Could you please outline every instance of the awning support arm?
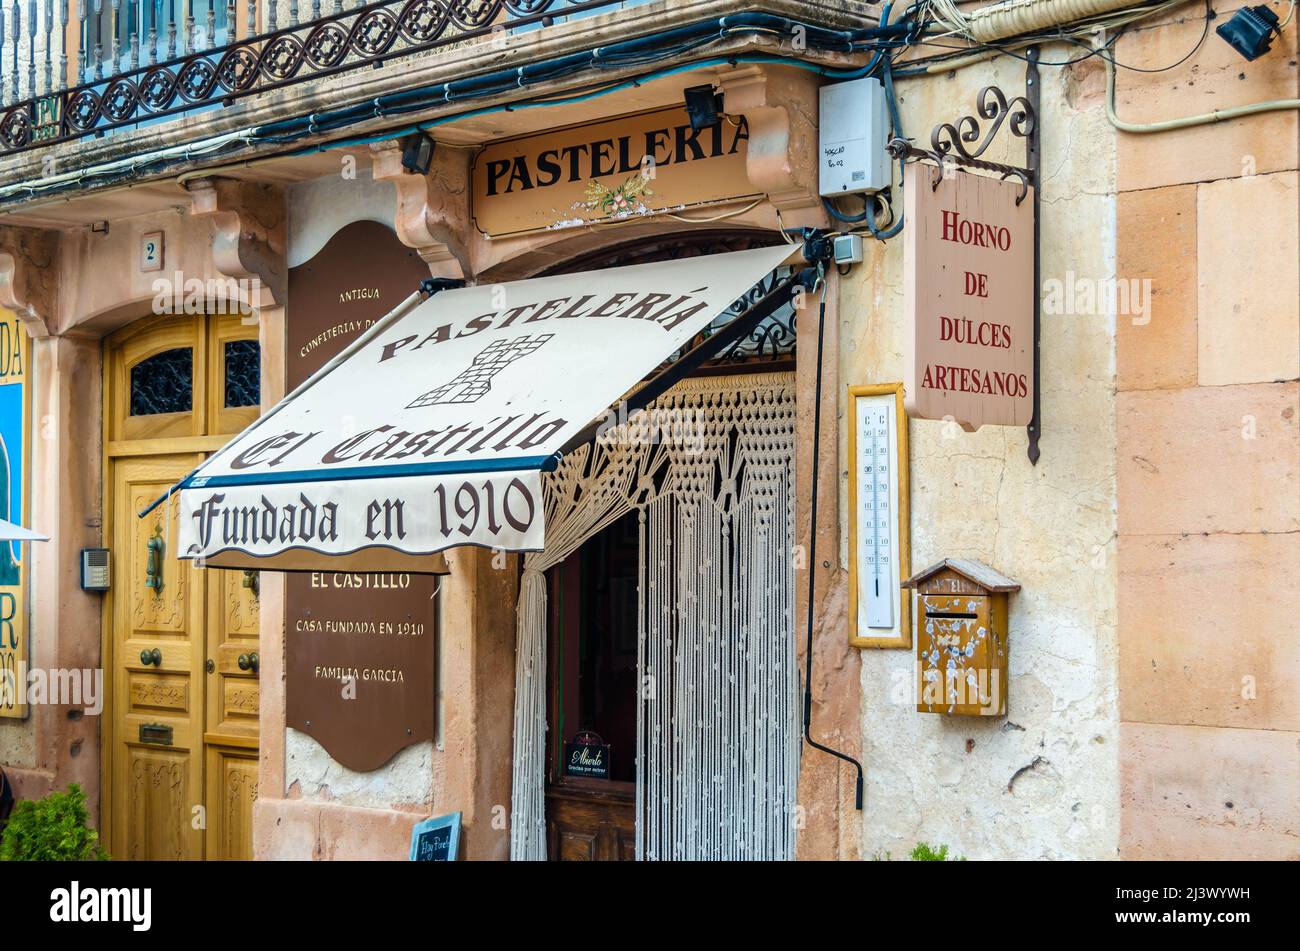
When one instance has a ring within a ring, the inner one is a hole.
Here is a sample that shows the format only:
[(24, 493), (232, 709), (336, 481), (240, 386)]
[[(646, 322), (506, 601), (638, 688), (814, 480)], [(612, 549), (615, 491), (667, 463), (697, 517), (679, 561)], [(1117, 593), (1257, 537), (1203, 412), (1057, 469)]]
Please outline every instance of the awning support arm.
[[(332, 358), (244, 431), (246, 433), (264, 424), (278, 413), (281, 408), (310, 388), (318, 381), (419, 304), (441, 290), (452, 289), (464, 286), (464, 280), (440, 278), (429, 278), (420, 282), (419, 288), (402, 301), (392, 310), (377, 321), (341, 352)], [(196, 475), (215, 457), (214, 453), (167, 491), (138, 513), (139, 518), (145, 517), (172, 494), (176, 491), (188, 487)]]

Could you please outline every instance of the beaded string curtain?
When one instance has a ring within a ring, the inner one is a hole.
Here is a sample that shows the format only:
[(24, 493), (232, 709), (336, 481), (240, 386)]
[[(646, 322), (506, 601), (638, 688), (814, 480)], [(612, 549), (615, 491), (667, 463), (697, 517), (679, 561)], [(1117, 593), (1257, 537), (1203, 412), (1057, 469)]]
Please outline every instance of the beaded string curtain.
[(657, 401), (648, 416), (635, 418), (570, 456), (544, 482), (548, 546), (526, 556), (518, 610), (512, 841), (513, 859), (546, 858), (544, 789), (546, 712), (546, 572), (574, 552), (582, 543), (634, 509), (640, 516), (638, 656), (637, 859), (792, 859), (799, 745), (798, 687), (793, 634), (793, 477), (795, 407), (792, 373), (685, 379)]

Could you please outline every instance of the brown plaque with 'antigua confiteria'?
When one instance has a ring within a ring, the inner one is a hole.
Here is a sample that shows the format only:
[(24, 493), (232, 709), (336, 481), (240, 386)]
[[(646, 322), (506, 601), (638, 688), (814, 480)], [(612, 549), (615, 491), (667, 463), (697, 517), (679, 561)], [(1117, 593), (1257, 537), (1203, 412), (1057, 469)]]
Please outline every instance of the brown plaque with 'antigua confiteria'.
[[(434, 738), (434, 674), (438, 579), (432, 575), (401, 573), (371, 574), (323, 571), (286, 573), (286, 712), (288, 725), (313, 736), (338, 763), (358, 771), (377, 769), (410, 744)], [(387, 225), (363, 220), (343, 227), (311, 260), (290, 270), (287, 329), (287, 385), (291, 391), (416, 289), (429, 272), (415, 252), (401, 244)], [(348, 406), (339, 406), (339, 431), (347, 429)]]
[(676, 107), (501, 141), (479, 151), (473, 168), (473, 207), (477, 228), (493, 237), (546, 229), (554, 230), (596, 222), (650, 216), (659, 212), (758, 196), (745, 174), (749, 131), (744, 116), (725, 116), (715, 125), (697, 132), (692, 129), (684, 108)]
[(964, 172), (945, 172), (934, 188), (933, 170), (919, 165), (905, 183), (905, 347), (905, 409), (912, 418), (953, 420), (968, 431), (984, 425), (1026, 426), (1033, 415), (1034, 281), (1034, 203), (1031, 194), (1022, 194), (1022, 184)]

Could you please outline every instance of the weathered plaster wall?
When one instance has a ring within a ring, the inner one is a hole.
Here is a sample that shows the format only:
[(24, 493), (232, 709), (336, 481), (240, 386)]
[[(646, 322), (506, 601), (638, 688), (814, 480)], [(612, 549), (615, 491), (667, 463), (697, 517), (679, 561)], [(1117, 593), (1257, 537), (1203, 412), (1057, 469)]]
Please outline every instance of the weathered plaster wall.
[[(1300, 639), (1294, 635), (1300, 604), (1300, 307), (1300, 202), (1297, 112), (1283, 111), (1168, 133), (1120, 136), (1118, 146), (1119, 276), (1151, 282), (1153, 307), (1149, 323), (1118, 323), (1118, 450), (1122, 857), (1137, 859), (1300, 859)], [(1249, 64), (1222, 42), (1206, 42), (1186, 64), (1161, 73), (1120, 72), (1118, 114), (1129, 122), (1151, 122), (1300, 94), (1296, 24), (1293, 20), (1268, 54)], [(1118, 61), (1149, 69), (1173, 63), (1194, 45), (1203, 28), (1202, 7), (1190, 4), (1118, 41)], [(1221, 23), (1243, 4), (1235, 1), (1215, 6)], [(1287, 4), (1272, 3), (1281, 18)]]
[[(315, 739), (294, 729), (284, 728), (284, 793), (286, 797), (373, 809), (426, 809), (433, 799), (435, 744), (427, 741), (406, 748), (377, 770), (360, 773), (336, 763)], [(390, 184), (374, 182), (367, 167), (358, 168), (351, 178), (342, 174), (344, 156), (340, 154), (341, 174), (295, 184), (289, 188), (288, 266), (293, 267), (310, 260), (344, 226), (357, 220), (373, 220), (392, 226), (395, 191)], [(293, 320), (293, 302), (287, 302), (286, 320)], [(277, 598), (283, 611), (283, 597)]]
[[(439, 714), (436, 742), (412, 745), (375, 772), (359, 773), (336, 764), (314, 739), (284, 726), (283, 687), (273, 696), (264, 688), (262, 748), (268, 757), (254, 813), (254, 854), (261, 859), (401, 859), (408, 853), (411, 825), (430, 814), (462, 812), (462, 853), (467, 858), (501, 859), (507, 857), (514, 671), (514, 607), (517, 596), (517, 562), (513, 557), (501, 564), (486, 551), (463, 549), (448, 554), (451, 574), (442, 581), (437, 668)], [(357, 179), (327, 178), (292, 189), (289, 260), (300, 262), (348, 221), (364, 218), (392, 223), (396, 198), (394, 186), (361, 176)], [(269, 597), (263, 592), (263, 644), (283, 658), (283, 623), (278, 624), (278, 644), (268, 645), (268, 611), (283, 618), (283, 594)], [(352, 209), (355, 217), (337, 214), (339, 208)], [(292, 300), (286, 311), (292, 320)]]
[[(336, 763), (318, 742), (305, 733), (285, 727), (284, 752), (286, 796), (371, 808), (399, 808), (428, 806), (433, 799), (435, 744), (431, 742), (412, 744), (375, 772), (358, 772)], [(359, 167), (354, 177), (335, 175), (295, 184), (288, 189), (288, 242), (286, 259), (290, 268), (306, 262), (318, 253), (337, 231), (356, 220), (372, 220), (392, 226), (396, 192), (391, 184), (373, 181), (368, 168)], [(293, 321), (293, 300), (286, 305), (286, 321)]]
[[(862, 856), (905, 857), (918, 841), (949, 845), (954, 853), (974, 859), (1114, 859), (1118, 837), (1118, 746), (1115, 530), (1114, 315), (1102, 312), (1042, 317), (1042, 456), (1037, 466), (1029, 464), (1025, 430), (989, 426), (971, 434), (939, 421), (911, 421), (911, 531), (913, 571), (947, 556), (976, 557), (1021, 582), (1023, 590), (1011, 598), (1009, 712), (1006, 718), (948, 717), (915, 713), (913, 651), (861, 651), (861, 723), (867, 799), (861, 818)], [(1041, 214), (1043, 279), (1103, 279), (1114, 275), (1114, 137), (1101, 108), (1101, 77), (1093, 71), (1042, 68), (1043, 189)], [(902, 381), (904, 356), (902, 240), (868, 246), (868, 260), (843, 281), (840, 303), (840, 372), (843, 385)], [(1013, 97), (1025, 89), (1024, 63), (1004, 57), (957, 73), (898, 83), (903, 131), (925, 144), (933, 124), (974, 113), (977, 90), (993, 82)], [(1004, 133), (985, 158), (1023, 164), (1023, 143)], [(841, 511), (847, 513), (845, 398), (840, 392)], [(1061, 58), (1048, 46), (1044, 59)]]
[(372, 220), (393, 227), (396, 190), (391, 183), (374, 180), (369, 169), (354, 154), (339, 152), (339, 174), (296, 183), (288, 188), (289, 226), (287, 264), (291, 269), (313, 258), (340, 228), (355, 221)]

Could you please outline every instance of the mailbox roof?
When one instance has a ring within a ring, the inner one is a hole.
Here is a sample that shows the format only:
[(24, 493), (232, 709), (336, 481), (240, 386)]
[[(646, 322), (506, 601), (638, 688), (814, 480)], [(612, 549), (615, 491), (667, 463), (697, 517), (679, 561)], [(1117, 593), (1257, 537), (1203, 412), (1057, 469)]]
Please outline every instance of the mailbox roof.
[(961, 558), (946, 558), (915, 574), (901, 585), (906, 588), (915, 587), (941, 571), (949, 569), (957, 573), (992, 592), (1008, 592), (1020, 590), (1020, 584), (1000, 572), (977, 560)]

